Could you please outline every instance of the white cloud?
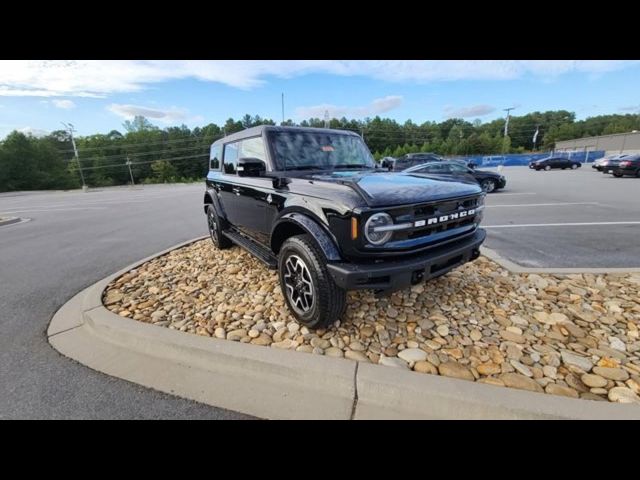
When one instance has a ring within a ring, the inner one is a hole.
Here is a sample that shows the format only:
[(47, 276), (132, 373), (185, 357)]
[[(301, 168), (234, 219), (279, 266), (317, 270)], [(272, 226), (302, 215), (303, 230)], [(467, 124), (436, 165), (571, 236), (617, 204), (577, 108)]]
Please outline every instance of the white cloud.
[(486, 115), (495, 111), (496, 109), (495, 107), (488, 105), (481, 104), (479, 105), (475, 105), (464, 107), (455, 108), (449, 106), (445, 108), (445, 116), (448, 118), (458, 118), (477, 117)]
[(402, 96), (393, 95), (373, 100), (369, 105), (355, 107), (339, 106), (328, 104), (323, 104), (319, 105), (298, 107), (295, 112), (298, 119), (305, 119), (313, 117), (318, 118), (323, 118), (327, 110), (331, 118), (340, 118), (344, 116), (349, 117), (363, 117), (385, 113), (401, 105), (403, 100)]
[(62, 99), (56, 99), (52, 100), (52, 102), (57, 108), (66, 109), (71, 109), (76, 107), (76, 105), (72, 100)]
[(18, 129), (18, 131), (26, 135), (30, 135), (38, 138), (43, 137), (49, 134), (49, 131), (28, 126)]
[(150, 119), (158, 120), (167, 124), (185, 120), (187, 116), (187, 111), (176, 107), (172, 107), (168, 109), (162, 109), (126, 104), (111, 104), (106, 109), (121, 117), (129, 120), (133, 119), (136, 115), (140, 115)]
[(237, 61), (233, 60), (213, 61), (179, 61), (175, 60), (151, 61), (39, 61), (5, 60), (0, 62), (0, 96), (53, 96), (104, 97), (114, 93), (142, 91), (151, 84), (177, 79), (194, 78), (203, 81), (220, 83), (243, 89), (254, 88), (264, 83), (268, 77), (290, 78), (311, 73), (324, 73), (342, 76), (363, 76), (393, 82), (423, 82), (469, 80), (509, 80), (531, 75), (546, 79), (573, 72), (597, 75), (639, 64), (639, 61), (548, 60), (538, 61), (483, 60), (375, 61), (334, 61), (324, 60), (302, 61)]

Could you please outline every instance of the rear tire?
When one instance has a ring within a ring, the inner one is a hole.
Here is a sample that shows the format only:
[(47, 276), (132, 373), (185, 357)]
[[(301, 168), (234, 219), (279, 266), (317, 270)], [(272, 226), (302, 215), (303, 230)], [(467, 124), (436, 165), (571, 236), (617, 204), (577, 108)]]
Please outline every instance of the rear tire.
[(623, 174), (621, 173), (614, 173), (613, 176), (617, 178), (623, 177)]
[(284, 242), (279, 253), (278, 264), (278, 272), (282, 293), (291, 312), (298, 321), (309, 328), (322, 328), (330, 326), (335, 321), (340, 319), (344, 313), (346, 305), (346, 290), (341, 288), (335, 283), (326, 266), (327, 260), (315, 241), (310, 235), (305, 234), (291, 237)]
[(222, 250), (230, 248), (232, 246), (232, 242), (222, 233), (222, 229), (221, 227), (222, 223), (213, 206), (210, 203), (207, 208), (207, 221), (210, 237), (213, 243), (218, 249)]
[(572, 164), (571, 166), (571, 170), (572, 169), (574, 170), (578, 168), (578, 165), (576, 164)]

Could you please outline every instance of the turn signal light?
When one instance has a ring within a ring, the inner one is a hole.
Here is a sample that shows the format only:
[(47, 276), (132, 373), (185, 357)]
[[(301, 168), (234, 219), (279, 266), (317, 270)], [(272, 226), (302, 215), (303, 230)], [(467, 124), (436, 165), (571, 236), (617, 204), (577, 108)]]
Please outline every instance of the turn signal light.
[(353, 240), (357, 239), (358, 235), (358, 221), (356, 217), (351, 217), (351, 239)]

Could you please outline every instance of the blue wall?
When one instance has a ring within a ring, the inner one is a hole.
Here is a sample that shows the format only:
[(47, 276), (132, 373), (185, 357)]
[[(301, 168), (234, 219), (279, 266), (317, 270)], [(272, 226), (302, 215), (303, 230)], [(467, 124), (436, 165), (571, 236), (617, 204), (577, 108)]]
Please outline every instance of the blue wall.
[[(551, 156), (553, 152), (545, 152), (541, 153), (516, 154), (496, 155), (476, 155), (472, 156), (456, 157), (467, 162), (472, 162), (479, 166), (489, 167), (502, 165), (507, 166), (513, 166), (528, 165), (530, 161), (542, 159)], [(592, 162), (604, 156), (606, 151), (589, 151), (586, 157), (584, 151), (576, 151), (574, 152), (556, 152), (552, 156), (572, 158), (583, 163)]]

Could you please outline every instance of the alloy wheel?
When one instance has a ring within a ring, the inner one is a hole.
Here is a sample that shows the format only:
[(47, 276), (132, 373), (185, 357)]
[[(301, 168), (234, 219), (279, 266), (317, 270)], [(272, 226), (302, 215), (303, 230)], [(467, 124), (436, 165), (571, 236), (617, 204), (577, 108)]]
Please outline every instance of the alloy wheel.
[(285, 269), (283, 278), (286, 289), (287, 296), (291, 305), (297, 313), (304, 314), (310, 311), (313, 306), (314, 300), (314, 295), (313, 280), (310, 272), (305, 262), (298, 255), (290, 255), (285, 262)]

